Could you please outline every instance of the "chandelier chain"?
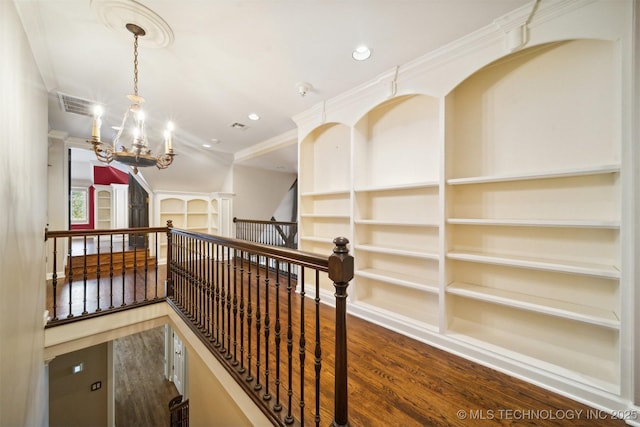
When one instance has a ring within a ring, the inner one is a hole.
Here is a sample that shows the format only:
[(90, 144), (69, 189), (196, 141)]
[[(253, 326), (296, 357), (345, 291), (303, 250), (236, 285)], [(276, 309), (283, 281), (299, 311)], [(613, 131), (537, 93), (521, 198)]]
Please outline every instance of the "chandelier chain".
[(134, 36), (134, 94), (137, 98), (138, 94), (138, 36), (136, 33)]

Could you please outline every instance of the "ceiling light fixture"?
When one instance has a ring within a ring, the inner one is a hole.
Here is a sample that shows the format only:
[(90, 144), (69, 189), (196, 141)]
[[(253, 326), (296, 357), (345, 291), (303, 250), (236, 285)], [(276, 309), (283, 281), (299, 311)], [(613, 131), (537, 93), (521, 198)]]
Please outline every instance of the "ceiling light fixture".
[(260, 119), (260, 116), (258, 114), (254, 113), (250, 113), (248, 116), (249, 119), (255, 121), (256, 121)]
[(363, 61), (369, 59), (371, 55), (371, 50), (366, 46), (363, 45), (358, 47), (352, 52), (352, 55), (353, 59), (359, 61)]
[[(125, 28), (134, 35), (134, 94), (126, 96), (132, 103), (125, 112), (122, 123), (111, 145), (100, 140), (100, 129), (102, 122), (102, 107), (95, 107), (94, 116), (91, 142), (97, 158), (102, 162), (109, 163), (115, 160), (131, 167), (136, 175), (139, 167), (156, 166), (160, 169), (165, 169), (171, 164), (175, 155), (172, 146), (172, 136), (173, 126), (170, 121), (164, 133), (164, 153), (155, 157), (149, 148), (144, 122), (145, 118), (140, 105), (145, 102), (144, 98), (138, 95), (138, 38), (146, 34), (145, 30), (134, 24), (128, 23)], [(131, 113), (134, 117), (133, 136), (131, 147), (127, 148), (123, 145), (118, 146), (121, 137)]]

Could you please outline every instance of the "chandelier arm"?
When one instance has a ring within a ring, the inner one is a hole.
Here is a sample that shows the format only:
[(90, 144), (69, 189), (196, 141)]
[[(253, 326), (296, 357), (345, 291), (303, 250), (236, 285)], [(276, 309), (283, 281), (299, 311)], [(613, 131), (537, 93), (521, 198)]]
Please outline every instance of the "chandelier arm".
[(120, 141), (119, 140), (122, 134), (124, 128), (127, 121), (130, 109), (126, 109), (122, 122), (115, 137), (113, 141), (113, 145), (114, 151), (116, 148), (116, 143)]

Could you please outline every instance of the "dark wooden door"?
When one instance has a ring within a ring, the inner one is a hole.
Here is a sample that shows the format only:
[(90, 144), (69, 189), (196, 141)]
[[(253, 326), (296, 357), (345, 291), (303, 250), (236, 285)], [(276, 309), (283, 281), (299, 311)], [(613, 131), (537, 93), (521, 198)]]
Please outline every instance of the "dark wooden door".
[[(149, 199), (146, 191), (130, 173), (129, 176), (129, 227), (149, 227), (149, 216), (148, 205)], [(146, 247), (146, 239), (145, 235), (137, 235), (131, 234), (129, 237), (129, 246), (140, 248)]]

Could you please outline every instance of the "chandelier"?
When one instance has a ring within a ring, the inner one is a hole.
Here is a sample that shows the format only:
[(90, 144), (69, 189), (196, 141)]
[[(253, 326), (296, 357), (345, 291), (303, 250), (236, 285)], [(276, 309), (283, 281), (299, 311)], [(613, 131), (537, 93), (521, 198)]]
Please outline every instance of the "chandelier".
[[(128, 23), (125, 28), (134, 35), (134, 94), (126, 96), (132, 103), (125, 112), (122, 122), (112, 144), (102, 142), (100, 138), (100, 129), (102, 122), (102, 109), (99, 105), (94, 109), (94, 114), (91, 144), (98, 160), (105, 163), (116, 161), (131, 166), (135, 175), (140, 167), (156, 166), (160, 169), (165, 169), (171, 164), (175, 155), (172, 146), (172, 136), (173, 126), (170, 121), (164, 133), (164, 153), (156, 156), (152, 152), (149, 148), (145, 127), (145, 117), (140, 105), (145, 102), (144, 98), (138, 95), (138, 38), (146, 34), (145, 30), (134, 24)], [(133, 118), (132, 141), (129, 149), (121, 142), (121, 138), (131, 114)]]

